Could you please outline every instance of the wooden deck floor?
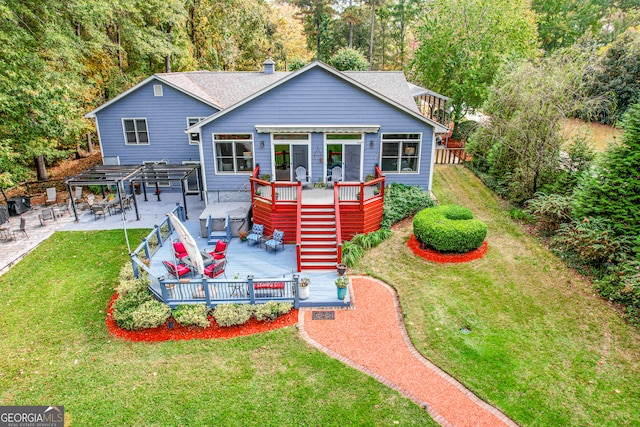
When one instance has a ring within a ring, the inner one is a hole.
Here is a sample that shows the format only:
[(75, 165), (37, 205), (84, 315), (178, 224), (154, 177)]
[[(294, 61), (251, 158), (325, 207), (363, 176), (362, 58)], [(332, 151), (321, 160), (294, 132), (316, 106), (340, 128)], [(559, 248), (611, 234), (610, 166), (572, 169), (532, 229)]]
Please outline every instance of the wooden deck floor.
[[(226, 279), (236, 278), (243, 279), (252, 274), (256, 280), (262, 279), (291, 278), (296, 272), (296, 256), (295, 245), (286, 245), (275, 253), (271, 250), (267, 251), (263, 248), (243, 242), (237, 238), (233, 238), (227, 252)], [(338, 299), (335, 284), (338, 272), (331, 270), (319, 270), (301, 272), (299, 277), (309, 277), (311, 281), (309, 298), (300, 302), (301, 307), (344, 307), (350, 305), (350, 298), (348, 294), (344, 301)], [(167, 272), (162, 263), (163, 259), (173, 262), (174, 256), (171, 241), (169, 240), (153, 256), (149, 267), (152, 275), (156, 277), (166, 276)], [(208, 248), (206, 239), (200, 236), (200, 225), (197, 220), (185, 221), (185, 225), (197, 242), (200, 249)], [(174, 233), (171, 237), (175, 240), (179, 240)]]

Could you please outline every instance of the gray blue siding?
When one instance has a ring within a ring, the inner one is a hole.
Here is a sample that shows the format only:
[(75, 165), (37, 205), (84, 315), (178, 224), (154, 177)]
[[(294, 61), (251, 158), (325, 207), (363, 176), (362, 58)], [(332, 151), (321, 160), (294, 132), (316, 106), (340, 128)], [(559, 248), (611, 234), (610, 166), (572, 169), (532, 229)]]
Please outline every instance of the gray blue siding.
[[(163, 96), (154, 96), (153, 85), (162, 84), (154, 79), (135, 91), (95, 114), (99, 130), (103, 157), (119, 156), (121, 164), (140, 164), (144, 161), (153, 161), (166, 160), (171, 164), (179, 164), (183, 161), (198, 161), (200, 157), (198, 145), (191, 145), (188, 141), (188, 136), (184, 131), (187, 126), (187, 117), (208, 117), (217, 110), (163, 83)], [(150, 144), (137, 146), (125, 145), (122, 123), (122, 118), (146, 118), (148, 128)]]
[[(358, 124), (381, 125), (378, 134), (366, 134), (364, 140), (364, 156), (363, 177), (374, 172), (374, 165), (379, 163), (381, 133), (422, 133), (420, 173), (387, 174), (387, 183), (397, 182), (415, 185), (428, 189), (431, 163), (432, 127), (363, 90), (340, 79), (320, 68), (313, 68), (240, 107), (205, 125), (202, 129), (203, 151), (208, 190), (239, 191), (248, 180), (247, 175), (218, 175), (214, 174), (213, 133), (252, 133), (254, 137), (254, 159), (265, 173), (271, 173), (271, 135), (256, 133), (255, 124), (270, 125), (352, 125)], [(321, 153), (324, 160), (324, 138), (322, 134), (312, 134), (311, 165), (313, 180), (317, 181), (323, 171), (323, 164), (315, 153)], [(264, 148), (259, 145), (264, 140)]]

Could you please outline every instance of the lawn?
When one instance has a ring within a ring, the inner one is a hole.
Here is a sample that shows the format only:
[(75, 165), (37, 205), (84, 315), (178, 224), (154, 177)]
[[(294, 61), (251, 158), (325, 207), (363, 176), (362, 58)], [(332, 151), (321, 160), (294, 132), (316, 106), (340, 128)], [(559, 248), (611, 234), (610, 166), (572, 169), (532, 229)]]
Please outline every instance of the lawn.
[[(3, 297), (0, 313), (0, 333), (2, 344), (0, 355), (0, 405), (64, 405), (68, 423), (78, 426), (126, 425), (131, 426), (184, 426), (227, 425), (250, 426), (315, 425), (435, 425), (424, 409), (368, 376), (329, 357), (304, 342), (294, 327), (228, 340), (199, 340), (157, 343), (132, 343), (111, 338), (104, 324), (106, 304), (113, 293), (118, 270), (128, 260), (122, 230), (97, 232), (58, 232), (0, 278), (0, 291)], [(147, 231), (131, 230), (131, 241), (139, 240)]]
[[(489, 251), (483, 259), (464, 264), (436, 265), (413, 255), (405, 243), (411, 232), (411, 224), (395, 231), (392, 238), (376, 249), (369, 251), (357, 266), (360, 271), (378, 277), (397, 289), (410, 336), (420, 352), (490, 403), (498, 407), (519, 424), (526, 426), (640, 426), (640, 333), (624, 322), (613, 306), (596, 296), (589, 283), (565, 268), (558, 259), (510, 219), (503, 204), (468, 170), (459, 166), (441, 166), (435, 170), (434, 191), (442, 203), (457, 203), (471, 208), (477, 217), (488, 224)], [(470, 334), (461, 333), (461, 328), (470, 329)]]

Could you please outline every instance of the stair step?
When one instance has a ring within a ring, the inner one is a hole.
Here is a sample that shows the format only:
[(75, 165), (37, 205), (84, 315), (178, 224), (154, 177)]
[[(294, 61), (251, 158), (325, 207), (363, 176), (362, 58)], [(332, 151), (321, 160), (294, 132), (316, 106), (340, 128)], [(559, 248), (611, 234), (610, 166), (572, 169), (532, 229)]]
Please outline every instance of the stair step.
[(332, 262), (304, 262), (300, 264), (302, 264), (302, 268), (313, 269), (334, 269), (335, 271), (336, 266), (336, 262), (330, 263)]
[(335, 245), (331, 246), (309, 246), (305, 245), (301, 247), (301, 253), (337, 253), (337, 249)]

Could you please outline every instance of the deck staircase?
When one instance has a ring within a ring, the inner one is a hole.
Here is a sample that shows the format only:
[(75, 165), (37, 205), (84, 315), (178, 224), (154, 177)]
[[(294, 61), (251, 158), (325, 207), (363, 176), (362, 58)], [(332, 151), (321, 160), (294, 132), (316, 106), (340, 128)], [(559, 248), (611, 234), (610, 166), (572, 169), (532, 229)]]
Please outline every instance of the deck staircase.
[(332, 204), (302, 204), (301, 209), (301, 270), (335, 269), (338, 261), (335, 208)]

